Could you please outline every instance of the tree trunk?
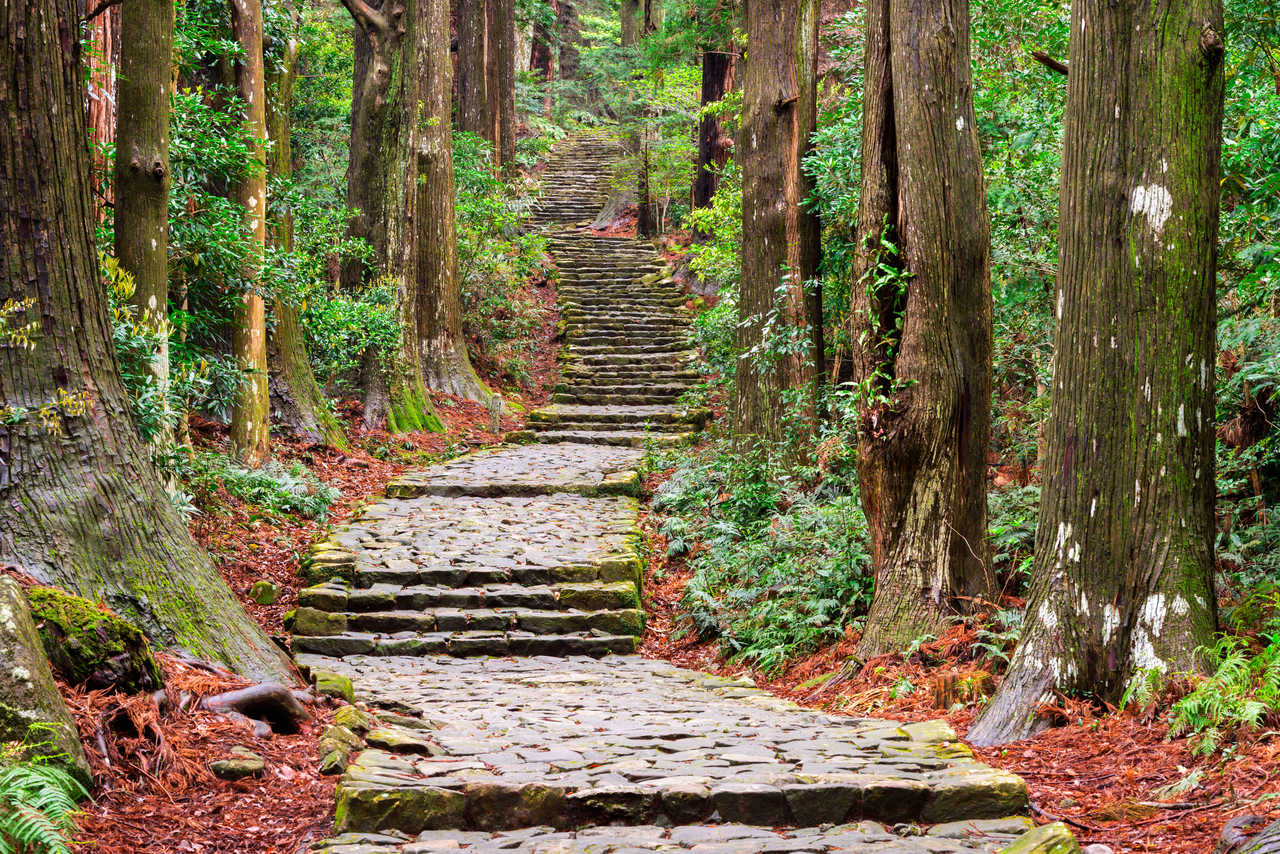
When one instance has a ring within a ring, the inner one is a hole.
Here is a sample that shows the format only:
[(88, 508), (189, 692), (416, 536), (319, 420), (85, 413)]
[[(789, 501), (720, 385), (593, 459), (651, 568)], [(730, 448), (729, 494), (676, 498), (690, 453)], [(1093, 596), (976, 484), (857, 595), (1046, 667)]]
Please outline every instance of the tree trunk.
[[(169, 126), (175, 10), (172, 0), (126, 0), (121, 6), (121, 38), (115, 173), (114, 234), (115, 252), (122, 268), (132, 274), (136, 286), (132, 302), (161, 329), (167, 329), (168, 313)], [(164, 335), (150, 365), (161, 388), (167, 387), (169, 375), (168, 339)]]
[(621, 0), (620, 8), (621, 44), (624, 48), (638, 44), (641, 27), (641, 10), (642, 0)]
[(0, 562), (17, 564), (41, 580), (105, 603), (142, 627), (159, 643), (179, 646), (200, 657), (223, 661), (252, 678), (292, 679), (286, 659), (247, 616), (173, 509), (134, 425), (113, 352), (112, 335), (91, 231), (96, 218), (90, 197), (90, 156), (84, 107), (85, 79), (77, 38), (79, 16), (73, 0), (13, 0), (0, 7), (0, 101), (9, 106), (0, 117), (0, 244), (10, 249), (0, 275), (0, 305), (10, 299), (31, 307), (8, 318), (10, 330), (32, 324), (29, 350), (0, 335), (0, 547)]
[[(269, 390), (272, 407), (272, 421), (307, 441), (342, 448), (347, 446), (346, 437), (337, 419), (329, 409), (307, 358), (304, 329), (299, 317), (299, 306), (290, 299), (275, 299), (272, 308), (274, 323), (268, 333)], [(290, 128), (290, 114), (294, 83), (296, 79), (299, 44), (291, 39), (274, 52), (274, 60), (267, 70), (266, 122), (271, 146), (268, 161), (270, 176), (286, 180), (292, 178), (293, 168)], [(288, 252), (294, 249), (294, 225), (292, 212), (269, 210), (270, 241), (275, 246)]]
[[(980, 596), (989, 590), (986, 551), (986, 460), (990, 431), (992, 336), (989, 224), (971, 89), (968, 0), (873, 0), (868, 4), (861, 204), (858, 224), (861, 249), (855, 260), (852, 309), (855, 378), (862, 393), (858, 439), (861, 497), (870, 529), (877, 586), (858, 654), (868, 656), (903, 648), (919, 636), (940, 633), (963, 595)], [(892, 276), (877, 272), (877, 264), (896, 270)]]
[[(692, 208), (699, 209), (710, 207), (721, 180), (720, 175), (727, 162), (733, 141), (725, 134), (719, 119), (712, 115), (704, 115), (699, 123), (697, 160), (691, 198)], [(702, 58), (701, 104), (703, 108), (722, 100), (733, 90), (735, 75), (735, 55), (729, 51), (703, 51)], [(705, 241), (708, 236), (695, 229), (693, 237), (696, 242)]]
[(558, 21), (560, 36), (559, 67), (560, 79), (567, 81), (576, 79), (581, 59), (578, 38), (580, 25), (576, 2), (572, 0), (558, 0)]
[(1142, 670), (1193, 670), (1195, 648), (1210, 641), (1217, 621), (1213, 580), (1216, 275), (1223, 79), (1222, 4), (1217, 0), (1186, 3), (1082, 0), (1072, 7), (1072, 34), (1061, 191), (1058, 314), (1047, 459), (1025, 633), (1000, 689), (970, 734), (980, 744), (1000, 743), (1027, 736), (1041, 726), (1035, 709), (1048, 695), (1083, 693), (1114, 702)]
[[(87, 106), (89, 129), (93, 146), (93, 161), (95, 177), (103, 175), (106, 170), (106, 162), (102, 152), (104, 147), (116, 143), (118, 78), (117, 67), (121, 52), (120, 33), (121, 7), (112, 5), (87, 21), (87, 33), (89, 74)], [(114, 202), (112, 181), (101, 180), (103, 197), (94, 200), (100, 204)], [(105, 215), (106, 209), (104, 204), (100, 212)]]
[[(264, 141), (267, 134), (265, 111), (265, 86), (261, 0), (230, 0), (233, 34), (242, 50), (235, 63), (236, 90), (246, 108), (246, 128), (253, 141), (246, 175), (236, 185), (236, 198), (244, 208), (248, 227), (253, 239), (253, 255), (246, 259), (245, 277), (251, 289), (260, 284), (266, 240), (266, 165)], [(250, 289), (241, 298), (233, 325), (232, 347), (235, 358), (244, 374), (232, 412), (230, 435), (232, 450), (249, 466), (259, 466), (269, 456), (269, 403), (265, 303), (260, 293)]]
[(495, 167), (501, 165), (502, 143), (501, 139), (502, 127), (501, 101), (502, 87), (500, 76), (501, 15), (500, 4), (505, 0), (486, 0), (486, 43), (485, 64), (487, 97), (486, 138), (491, 144), (491, 153)]
[(463, 337), (461, 287), (458, 270), (454, 172), (449, 98), (451, 68), (447, 49), (449, 24), (447, 0), (420, 0), (423, 30), (418, 57), (421, 85), (419, 129), (416, 142), (415, 227), (413, 274), (403, 310), (405, 337), (399, 365), (408, 382), (486, 404), (492, 395), (472, 367)]
[(485, 66), (486, 23), (485, 0), (458, 0), (458, 41), (457, 84), (459, 96), (458, 121), (460, 130), (487, 138), (486, 123), (488, 114)]
[(496, 36), (496, 57), (498, 133), (497, 153), (499, 166), (510, 172), (515, 166), (516, 140), (516, 102), (515, 83), (516, 61), (516, 28), (514, 0), (493, 0), (496, 6), (497, 31)]
[(769, 317), (777, 308), (777, 335), (796, 329), (807, 341), (821, 325), (820, 308), (806, 292), (805, 283), (816, 274), (819, 248), (819, 222), (803, 205), (812, 187), (800, 166), (816, 126), (818, 0), (802, 0), (795, 4), (775, 4), (759, 0), (747, 0), (745, 16), (749, 43), (744, 79), (744, 108), (738, 149), (743, 171), (743, 252), (739, 307), (738, 348), (741, 353), (754, 355), (740, 358), (735, 378), (734, 431), (740, 443), (775, 442), (783, 438), (785, 424), (796, 425), (794, 408), (783, 401), (784, 394), (798, 394), (801, 413), (813, 414), (813, 391), (820, 372), (820, 353), (789, 351), (786, 355), (760, 354)]
[[(401, 126), (400, 103), (405, 94), (403, 18), (405, 14), (405, 0), (342, 0), (355, 22), (355, 57), (349, 166), (347, 172), (347, 207), (356, 212), (349, 227), (350, 236), (366, 240), (373, 250), (372, 275), (394, 275), (403, 257), (402, 181), (407, 157), (408, 128)], [(357, 289), (363, 282), (367, 272), (364, 260), (351, 259), (344, 262), (340, 282), (344, 289)]]
[[(530, 69), (544, 82), (545, 88), (543, 98), (543, 115), (551, 117), (554, 104), (552, 84), (556, 78), (556, 61), (557, 57), (555, 37), (551, 30), (544, 26), (539, 19), (535, 26), (531, 51), (531, 62)], [(558, 3), (554, 0), (548, 0), (552, 12), (558, 15)]]

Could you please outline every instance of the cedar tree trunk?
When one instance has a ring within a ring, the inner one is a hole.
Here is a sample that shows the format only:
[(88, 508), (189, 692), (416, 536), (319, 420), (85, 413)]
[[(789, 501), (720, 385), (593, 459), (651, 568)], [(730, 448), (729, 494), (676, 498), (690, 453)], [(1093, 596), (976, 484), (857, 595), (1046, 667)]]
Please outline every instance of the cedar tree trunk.
[(174, 510), (136, 430), (113, 351), (112, 336), (92, 234), (96, 216), (90, 198), (90, 156), (84, 104), (85, 76), (80, 54), (78, 11), (73, 0), (12, 0), (0, 7), (0, 142), (0, 245), (7, 247), (7, 262), (0, 270), (0, 306), (10, 300), (30, 307), (9, 317), (9, 330), (31, 324), (29, 349), (0, 334), (0, 478), (0, 562), (16, 564), (41, 580), (103, 602), (144, 628), (156, 642), (182, 647), (197, 656), (223, 661), (252, 678), (292, 679), (287, 661), (240, 606)]
[(496, 56), (498, 134), (497, 152), (499, 165), (509, 171), (514, 169), (516, 148), (516, 101), (515, 84), (516, 62), (516, 28), (514, 0), (493, 0), (497, 8)]
[[(269, 384), (272, 407), (272, 421), (307, 441), (341, 448), (347, 446), (346, 435), (327, 405), (307, 358), (304, 329), (299, 316), (299, 306), (291, 300), (275, 299), (272, 308), (274, 323), (268, 331)], [(299, 44), (292, 38), (277, 51), (275, 60), (267, 69), (266, 119), (271, 148), (268, 158), (270, 176), (289, 180), (294, 172), (290, 128), (290, 111), (297, 68)], [(294, 223), (291, 211), (270, 211), (269, 238), (274, 246), (291, 252), (294, 245)]]
[(818, 0), (802, 0), (795, 4), (776, 4), (762, 0), (746, 0), (748, 44), (744, 78), (744, 110), (737, 149), (743, 168), (743, 249), (738, 332), (739, 365), (736, 372), (734, 398), (734, 436), (749, 444), (761, 439), (770, 444), (783, 438), (784, 426), (796, 419), (782, 399), (784, 392), (799, 393), (801, 411), (813, 414), (813, 390), (820, 372), (820, 347), (773, 357), (757, 353), (765, 337), (767, 319), (777, 308), (778, 335), (797, 329), (806, 341), (820, 337), (820, 302), (806, 292), (805, 283), (816, 274), (819, 248), (819, 222), (802, 204), (810, 192), (810, 182), (800, 166), (816, 126)]
[[(721, 173), (727, 163), (732, 144), (731, 138), (725, 133), (718, 117), (709, 114), (702, 117), (699, 124), (697, 160), (691, 198), (693, 209), (710, 208), (721, 179)], [(734, 87), (735, 69), (735, 55), (729, 51), (703, 51), (702, 58), (701, 104), (703, 108), (723, 100)], [(704, 241), (708, 236), (695, 230), (694, 241)]]
[(863, 394), (858, 432), (861, 497), (870, 528), (876, 589), (858, 654), (868, 656), (903, 648), (919, 636), (940, 633), (963, 595), (980, 596), (988, 591), (986, 552), (986, 460), (990, 429), (992, 334), (988, 216), (971, 89), (967, 0), (873, 0), (868, 4), (861, 205), (858, 225), (861, 250), (855, 260), (852, 303), (855, 378)]
[(366, 239), (373, 251), (373, 270), (367, 271), (364, 260), (350, 259), (343, 263), (341, 282), (343, 289), (357, 289), (370, 271), (375, 276), (392, 275), (398, 269), (403, 235), (401, 181), (407, 159), (408, 129), (402, 126), (399, 105), (407, 87), (404, 70), (405, 39), (402, 24), (406, 9), (404, 0), (342, 0), (355, 23), (355, 55), (349, 165), (347, 172), (347, 205), (354, 213), (349, 229), (349, 236)]
[[(121, 8), (121, 38), (115, 173), (114, 231), (115, 253), (123, 269), (134, 275), (135, 289), (132, 302), (161, 329), (167, 329), (168, 311), (169, 128), (175, 11), (173, 0), (125, 0)], [(168, 339), (164, 336), (150, 366), (161, 387), (167, 386), (169, 374)]]
[(458, 125), (460, 130), (487, 138), (486, 122), (488, 114), (485, 66), (486, 23), (485, 0), (458, 0), (457, 19), (459, 48), (457, 65), (458, 111)]
[(266, 168), (264, 140), (267, 134), (265, 111), (265, 80), (262, 44), (262, 12), (260, 0), (230, 0), (233, 32), (243, 54), (234, 62), (237, 93), (245, 105), (247, 131), (253, 141), (246, 173), (236, 186), (236, 198), (244, 208), (247, 225), (253, 240), (253, 253), (245, 262), (245, 278), (250, 288), (242, 295), (233, 325), (232, 350), (244, 375), (233, 407), (230, 435), (232, 449), (249, 466), (259, 466), (269, 455), (269, 401), (265, 306), (264, 297), (254, 289), (260, 285), (266, 238)]
[(1058, 314), (1047, 459), (1026, 628), (1001, 688), (969, 734), (978, 744), (1000, 743), (1028, 736), (1041, 726), (1035, 710), (1048, 695), (1086, 693), (1113, 703), (1142, 670), (1193, 670), (1195, 648), (1211, 640), (1216, 621), (1213, 579), (1216, 274), (1223, 80), (1223, 12), (1220, 0), (1145, 3), (1082, 0), (1074, 5), (1061, 191)]

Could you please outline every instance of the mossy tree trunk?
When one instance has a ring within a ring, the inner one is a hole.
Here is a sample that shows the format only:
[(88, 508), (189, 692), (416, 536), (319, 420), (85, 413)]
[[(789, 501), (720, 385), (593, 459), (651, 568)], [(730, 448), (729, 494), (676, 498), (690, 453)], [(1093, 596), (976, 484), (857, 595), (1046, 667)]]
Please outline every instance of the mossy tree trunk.
[(859, 651), (864, 657), (902, 648), (918, 637), (940, 633), (964, 595), (981, 596), (988, 591), (986, 551), (986, 461), (990, 430), (992, 327), (989, 224), (970, 78), (968, 0), (873, 0), (868, 6), (859, 242), (852, 287), (855, 377), (863, 393), (858, 429), (861, 497), (870, 528), (876, 588)]
[[(647, 108), (636, 141), (639, 153), (638, 160), (637, 204), (638, 208), (637, 231), (641, 236), (652, 237), (656, 235), (660, 227), (659, 211), (652, 198), (651, 177), (652, 151), (656, 136), (656, 115), (653, 108)], [(639, 0), (639, 36), (646, 37), (658, 31), (662, 27), (663, 15), (660, 0)], [(659, 84), (655, 80), (655, 90)]]
[[(700, 119), (698, 133), (698, 152), (691, 198), (692, 208), (699, 209), (710, 207), (720, 184), (721, 174), (728, 160), (733, 140), (726, 134), (718, 117), (707, 114)], [(707, 50), (702, 53), (701, 102), (703, 108), (722, 100), (734, 89), (736, 58), (732, 52), (724, 50)], [(707, 235), (695, 229), (693, 239), (700, 242), (707, 239)]]
[(353, 89), (347, 185), (347, 205), (354, 213), (349, 229), (350, 236), (367, 240), (372, 250), (371, 270), (358, 258), (344, 262), (340, 280), (343, 288), (358, 289), (368, 276), (394, 276), (403, 262), (402, 179), (407, 158), (408, 128), (401, 127), (400, 104), (406, 93), (405, 62), (405, 0), (342, 0), (355, 23)]
[(487, 84), (485, 68), (486, 50), (486, 0), (458, 0), (457, 7), (458, 51), (457, 69), (458, 109), (458, 125), (460, 130), (487, 138), (486, 123), (488, 113)]
[[(120, 72), (118, 78), (116, 148), (114, 183), (114, 246), (121, 267), (132, 275), (136, 286), (132, 302), (162, 328), (167, 328), (168, 306), (169, 130), (175, 11), (173, 0), (125, 0), (121, 7)], [(169, 373), (168, 340), (164, 336), (150, 366), (161, 388), (168, 385)]]
[[(113, 4), (87, 20), (86, 42), (88, 46), (89, 75), (87, 108), (89, 129), (94, 147), (94, 171), (105, 171), (105, 159), (101, 153), (104, 146), (113, 144), (116, 139), (118, 84), (117, 68), (121, 52), (120, 35), (121, 7)], [(104, 197), (96, 200), (99, 204), (114, 202), (113, 182), (107, 181), (101, 189)], [(103, 204), (102, 213), (107, 213)]]
[(485, 65), (487, 98), (486, 103), (486, 129), (485, 138), (491, 143), (491, 155), (495, 166), (501, 166), (501, 134), (502, 130), (500, 62), (501, 28), (501, 17), (500, 0), (486, 0), (486, 24)]
[(230, 435), (232, 450), (249, 466), (259, 466), (269, 455), (269, 401), (265, 301), (260, 291), (267, 233), (265, 140), (267, 134), (265, 110), (265, 78), (263, 56), (263, 28), (261, 0), (230, 0), (232, 30), (241, 51), (234, 68), (237, 92), (246, 108), (246, 131), (253, 141), (245, 175), (236, 185), (236, 198), (245, 210), (246, 223), (252, 238), (252, 255), (245, 259), (244, 277), (248, 289), (241, 297), (233, 324), (232, 351), (244, 375), (232, 411)]
[(620, 23), (621, 33), (620, 42), (623, 47), (638, 45), (641, 28), (641, 18), (642, 0), (621, 0), (620, 7)]
[[(0, 274), (0, 301), (30, 302), (30, 309), (14, 318), (19, 326), (34, 323), (29, 350), (0, 336), (0, 407), (11, 412), (0, 429), (0, 562), (16, 564), (43, 581), (103, 602), (147, 631), (151, 638), (227, 664), (253, 678), (291, 679), (287, 661), (240, 606), (174, 510), (134, 425), (112, 346), (112, 337), (91, 230), (96, 218), (90, 195), (90, 156), (84, 107), (85, 78), (76, 34), (81, 23), (72, 0), (14, 0), (0, 7), (0, 101), (13, 107), (0, 112), (0, 244), (11, 249)], [(45, 407), (49, 424), (34, 414)]]
[[(341, 448), (347, 445), (346, 437), (337, 419), (328, 408), (307, 356), (304, 331), (296, 300), (277, 298), (272, 305), (273, 323), (268, 333), (269, 384), (273, 423), (308, 441)], [(273, 53), (273, 60), (266, 70), (266, 119), (271, 148), (268, 156), (270, 176), (289, 180), (294, 172), (290, 128), (290, 112), (297, 69), (299, 44), (291, 37)], [(269, 238), (274, 246), (290, 252), (294, 246), (294, 221), (291, 211), (270, 209)], [(296, 21), (298, 13), (296, 6), (291, 13)]]
[(821, 348), (816, 346), (783, 347), (784, 352), (764, 353), (770, 317), (776, 311), (776, 325), (771, 332), (804, 342), (821, 340), (821, 298), (806, 292), (806, 283), (816, 274), (819, 251), (819, 222), (802, 204), (810, 193), (810, 182), (800, 166), (816, 126), (818, 0), (786, 4), (747, 0), (745, 10), (748, 45), (744, 77), (744, 107), (737, 151), (743, 170), (743, 245), (738, 334), (739, 359), (734, 388), (734, 433), (741, 444), (773, 443), (783, 439), (786, 424), (796, 425), (796, 408), (812, 416), (816, 383), (820, 374)]
[(1060, 212), (1059, 294), (1048, 446), (1032, 583), (1024, 634), (1002, 685), (969, 734), (979, 744), (1001, 743), (1030, 735), (1041, 725), (1035, 711), (1046, 697), (1083, 692), (1114, 703), (1137, 673), (1154, 668), (1172, 672), (1195, 668), (1194, 649), (1211, 640), (1216, 621), (1213, 578), (1217, 233), (1224, 84), (1221, 0), (1143, 2), (1084, 0), (1073, 5)]

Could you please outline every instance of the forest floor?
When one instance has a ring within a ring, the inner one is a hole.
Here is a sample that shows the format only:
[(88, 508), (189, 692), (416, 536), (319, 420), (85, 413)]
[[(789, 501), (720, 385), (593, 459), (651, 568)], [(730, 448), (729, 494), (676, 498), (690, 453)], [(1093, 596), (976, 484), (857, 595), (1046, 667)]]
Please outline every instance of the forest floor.
[[(1166, 854), (1204, 854), (1214, 851), (1225, 824), (1242, 816), (1257, 815), (1269, 822), (1280, 819), (1280, 732), (1266, 732), (1249, 741), (1231, 744), (1207, 757), (1194, 755), (1187, 739), (1168, 739), (1168, 727), (1152, 708), (1139, 713), (1100, 709), (1084, 701), (1069, 701), (1054, 709), (1060, 724), (1035, 737), (1000, 748), (975, 750), (981, 760), (1022, 776), (1028, 782), (1033, 808), (1041, 821), (1066, 821), (1082, 844), (1102, 843), (1117, 852), (1162, 852)], [(749, 676), (762, 688), (801, 705), (835, 714), (912, 721), (943, 718), (963, 737), (974, 720), (982, 698), (955, 694), (957, 687), (980, 685), (988, 677), (978, 648), (975, 622), (959, 624), (909, 657), (888, 655), (860, 663), (854, 655), (858, 637), (851, 633), (843, 640), (770, 674), (723, 661), (716, 642), (700, 640), (681, 619), (679, 601), (691, 574), (683, 559), (667, 560), (665, 540), (651, 517), (644, 518), (650, 561), (645, 580), (646, 629), (640, 653), (686, 667), (734, 677)], [(664, 477), (659, 472), (645, 482), (648, 495)]]
[[(171, 708), (163, 714), (150, 695), (123, 698), (107, 692), (77, 690), (63, 684), (63, 692), (77, 720), (97, 785), (79, 820), (82, 850), (107, 854), (294, 854), (305, 841), (322, 839), (331, 829), (336, 778), (319, 775), (319, 734), (328, 726), (334, 706), (324, 697), (309, 708), (314, 717), (296, 733), (256, 736), (248, 726), (204, 710)], [(214, 557), (233, 592), (270, 635), (284, 639), (284, 615), (296, 605), (298, 591), (307, 583), (299, 573), (301, 560), (326, 529), (345, 523), (402, 472), (502, 442), (503, 435), (522, 426), (519, 417), (504, 418), (500, 431), (493, 434), (485, 406), (439, 394), (433, 401), (446, 426), (444, 433), (391, 434), (359, 428), (361, 406), (350, 400), (340, 407), (350, 446), (346, 451), (276, 437), (271, 456), (282, 463), (301, 462), (323, 482), (341, 491), (325, 522), (271, 513), (238, 500), (223, 489), (200, 500), (200, 512), (189, 522), (194, 536)], [(558, 377), (555, 312), (546, 312), (523, 387), (504, 390), (504, 397), (526, 410), (545, 404)], [(226, 671), (162, 655), (170, 698), (207, 696), (243, 687), (248, 683)], [(207, 763), (229, 757), (232, 747), (245, 747), (267, 760), (264, 774), (234, 782), (214, 778)], [(193, 444), (200, 451), (227, 451), (226, 428), (194, 417)], [(247, 595), (254, 582), (265, 579), (276, 585), (280, 597), (270, 605), (255, 604)], [(540, 303), (554, 308), (554, 288), (537, 288), (534, 295)]]

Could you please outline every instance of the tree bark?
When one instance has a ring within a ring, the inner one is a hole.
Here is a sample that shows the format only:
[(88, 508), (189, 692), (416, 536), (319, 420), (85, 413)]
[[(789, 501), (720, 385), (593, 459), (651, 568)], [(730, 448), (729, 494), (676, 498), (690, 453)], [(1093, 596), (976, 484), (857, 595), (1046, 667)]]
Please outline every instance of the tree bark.
[[(346, 437), (337, 419), (329, 409), (312, 370), (306, 351), (304, 329), (299, 316), (299, 306), (290, 299), (276, 299), (272, 306), (274, 323), (268, 331), (269, 387), (273, 422), (309, 442), (343, 448), (347, 446)], [(268, 158), (270, 176), (289, 180), (293, 174), (293, 155), (291, 144), (290, 112), (297, 69), (299, 44), (291, 38), (275, 52), (276, 58), (266, 70), (266, 119), (271, 148)], [(294, 247), (294, 223), (292, 214), (288, 209), (281, 211), (269, 210), (269, 239), (274, 246), (290, 252)], [(295, 7), (291, 14), (296, 18), (298, 11)]]
[[(543, 115), (551, 117), (554, 104), (554, 97), (551, 84), (556, 80), (557, 60), (556, 43), (554, 33), (539, 20), (535, 25), (532, 45), (530, 70), (534, 72), (544, 81), (545, 87), (543, 98)], [(553, 13), (559, 15), (559, 6), (556, 0), (547, 0)]]
[(516, 61), (516, 28), (514, 0), (493, 0), (497, 7), (497, 48), (496, 52), (498, 91), (497, 102), (498, 124), (498, 142), (497, 146), (498, 164), (508, 172), (515, 167), (516, 141), (516, 102), (515, 83)]
[(459, 44), (457, 68), (458, 107), (458, 122), (460, 130), (487, 138), (486, 121), (488, 114), (485, 66), (486, 53), (485, 49), (486, 29), (485, 0), (458, 0), (458, 38)]
[(0, 562), (16, 564), (42, 581), (106, 603), (145, 630), (156, 642), (181, 647), (200, 657), (220, 660), (254, 678), (293, 679), (284, 657), (250, 620), (175, 512), (135, 428), (114, 355), (111, 330), (91, 231), (96, 218), (90, 197), (90, 156), (84, 107), (85, 81), (77, 36), (81, 22), (73, 0), (13, 0), (0, 7), (0, 101), (8, 106), (0, 115), (0, 245), (7, 247), (7, 262), (0, 270), (0, 305), (8, 299), (31, 306), (10, 319), (10, 329), (32, 323), (30, 350), (0, 334), (0, 339), (0, 487)]
[(244, 376), (237, 394), (232, 413), (230, 435), (232, 449), (246, 465), (257, 467), (269, 456), (269, 402), (265, 302), (263, 296), (255, 290), (261, 283), (266, 237), (266, 165), (264, 141), (267, 134), (265, 110), (265, 78), (263, 56), (262, 8), (260, 0), (230, 0), (233, 33), (241, 49), (234, 70), (238, 94), (246, 108), (246, 128), (253, 141), (245, 176), (237, 183), (236, 198), (244, 208), (247, 226), (253, 240), (253, 254), (246, 259), (245, 276), (249, 289), (242, 295), (233, 324), (232, 349)]
[[(986, 460), (990, 431), (992, 336), (989, 223), (970, 79), (968, 0), (873, 0), (868, 4), (861, 203), (858, 223), (860, 248), (854, 264), (853, 307), (854, 375), (863, 394), (858, 433), (861, 497), (870, 528), (876, 589), (858, 654), (866, 657), (902, 648), (920, 636), (940, 633), (963, 596), (982, 596), (989, 588), (986, 555)], [(888, 278), (876, 272), (878, 263), (898, 271)]]
[(812, 416), (817, 377), (822, 373), (820, 348), (774, 356), (761, 353), (770, 315), (777, 309), (778, 334), (790, 329), (800, 330), (807, 341), (821, 328), (820, 305), (804, 287), (817, 272), (820, 223), (803, 205), (812, 188), (800, 165), (816, 128), (818, 0), (786, 4), (747, 0), (745, 9), (748, 43), (744, 80), (744, 110), (737, 149), (743, 168), (743, 247), (738, 336), (739, 362), (735, 377), (734, 432), (739, 443), (775, 443), (783, 438), (786, 424), (795, 425), (794, 409), (781, 401), (785, 393), (798, 393), (800, 409)]
[(394, 275), (403, 265), (403, 177), (408, 153), (407, 144), (409, 129), (401, 125), (401, 100), (415, 88), (406, 81), (404, 64), (405, 40), (403, 21), (406, 9), (405, 0), (342, 0), (355, 23), (355, 58), (349, 166), (347, 172), (347, 206), (355, 212), (349, 230), (350, 236), (367, 240), (373, 251), (372, 271), (359, 258), (343, 262), (341, 287), (354, 290), (362, 284), (368, 272), (375, 276)]
[(491, 143), (491, 155), (495, 166), (501, 166), (502, 144), (502, 112), (501, 108), (502, 86), (500, 77), (501, 13), (500, 5), (505, 0), (486, 0), (486, 45), (485, 62), (487, 98), (486, 139)]
[(970, 733), (978, 744), (1000, 743), (1027, 736), (1043, 725), (1035, 711), (1047, 696), (1087, 693), (1114, 702), (1142, 670), (1193, 670), (1195, 648), (1210, 641), (1217, 621), (1213, 579), (1216, 278), (1223, 79), (1223, 12), (1220, 0), (1198, 0), (1188, 3), (1084, 0), (1073, 5), (1060, 210), (1059, 290), (1048, 451), (1025, 633), (1000, 689)]
[[(121, 6), (110, 6), (89, 20), (86, 40), (89, 46), (89, 77), (87, 106), (89, 130), (93, 144), (93, 164), (96, 173), (106, 173), (106, 162), (102, 153), (103, 147), (114, 143), (116, 139), (118, 78), (117, 67), (121, 52), (120, 26), (121, 20)], [(114, 201), (112, 182), (103, 180), (101, 190), (104, 197), (95, 201), (110, 203)], [(105, 204), (101, 212), (106, 215)]]
[[(697, 160), (691, 198), (693, 209), (709, 208), (719, 187), (721, 173), (727, 163), (733, 142), (724, 131), (719, 119), (712, 115), (704, 115), (699, 122)], [(707, 50), (702, 55), (701, 104), (703, 108), (723, 100), (734, 88), (736, 62), (733, 52)], [(695, 229), (694, 241), (703, 242), (708, 236)]]
[[(175, 10), (172, 0), (127, 0), (121, 6), (121, 36), (115, 171), (114, 232), (115, 252), (122, 268), (134, 276), (135, 290), (131, 301), (163, 329), (167, 329), (168, 311), (169, 127)], [(167, 387), (169, 375), (168, 339), (164, 335), (150, 365), (160, 386)]]
[(642, 0), (621, 0), (620, 8), (621, 44), (624, 48), (638, 44), (641, 28), (641, 22)]
[(578, 38), (580, 26), (577, 6), (575, 0), (558, 0), (558, 21), (560, 34), (559, 67), (560, 79), (567, 81), (576, 79), (581, 59)]
[(416, 141), (415, 230), (413, 273), (402, 309), (405, 335), (399, 368), (403, 382), (486, 403), (492, 395), (473, 370), (463, 337), (461, 285), (458, 270), (455, 190), (449, 98), (451, 69), (447, 48), (449, 24), (447, 0), (420, 0), (423, 34), (418, 45), (418, 62), (421, 84), (419, 130)]

